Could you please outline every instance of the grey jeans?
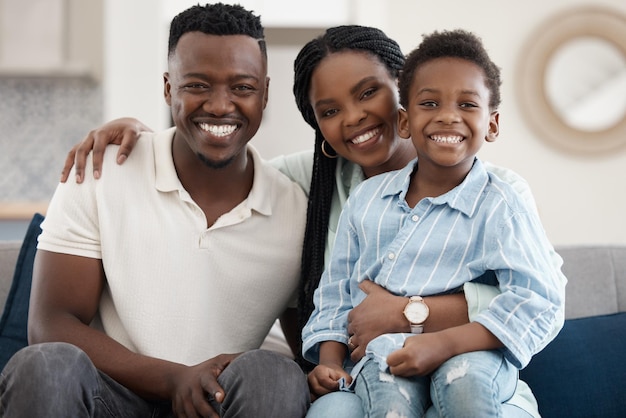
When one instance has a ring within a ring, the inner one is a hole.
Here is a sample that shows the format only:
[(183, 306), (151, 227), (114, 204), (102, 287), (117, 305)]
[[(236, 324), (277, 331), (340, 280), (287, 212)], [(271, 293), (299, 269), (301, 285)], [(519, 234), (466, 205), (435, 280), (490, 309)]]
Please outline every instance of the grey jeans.
[[(72, 345), (64, 343), (45, 343), (26, 347), (15, 354), (0, 375), (0, 417), (6, 418), (41, 417), (59, 418), (76, 417), (120, 418), (131, 417), (173, 417), (170, 403), (146, 401), (98, 370), (83, 351)], [(227, 367), (217, 379), (227, 394), (218, 412), (223, 417), (304, 417), (309, 403), (309, 396), (306, 378), (295, 362), (280, 355), (266, 350), (254, 350), (242, 354)]]

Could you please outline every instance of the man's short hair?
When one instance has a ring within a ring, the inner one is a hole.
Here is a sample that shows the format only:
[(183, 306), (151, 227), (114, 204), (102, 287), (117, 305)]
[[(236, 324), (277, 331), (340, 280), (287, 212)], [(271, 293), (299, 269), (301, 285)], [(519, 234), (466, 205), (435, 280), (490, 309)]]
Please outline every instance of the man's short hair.
[(180, 38), (187, 32), (201, 32), (206, 34), (222, 36), (231, 35), (244, 35), (249, 36), (257, 40), (265, 59), (267, 59), (266, 43), (264, 37), (264, 30), (259, 16), (239, 5), (229, 5), (221, 3), (215, 3), (202, 6), (198, 5), (189, 8), (174, 17), (171, 23), (170, 28), (168, 47), (168, 57), (173, 54)]

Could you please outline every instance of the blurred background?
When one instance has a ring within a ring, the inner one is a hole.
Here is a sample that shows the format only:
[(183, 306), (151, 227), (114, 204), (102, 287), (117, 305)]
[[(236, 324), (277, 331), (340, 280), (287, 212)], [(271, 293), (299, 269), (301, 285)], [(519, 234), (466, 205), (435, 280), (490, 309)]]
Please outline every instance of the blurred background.
[[(269, 47), (270, 102), (254, 144), (266, 158), (313, 147), (313, 132), (301, 119), (291, 94), (293, 59), (302, 45), (328, 27), (341, 24), (359, 24), (379, 27), (399, 42), (406, 54), (419, 44), (423, 34), (436, 30), (464, 28), (481, 36), (493, 60), (501, 67), (503, 79), (499, 141), (482, 146), (481, 158), (512, 169), (529, 181), (547, 232), (554, 245), (593, 244), (626, 244), (626, 2), (622, 0), (530, 0), (514, 2), (491, 0), (446, 0), (437, 2), (416, 0), (253, 0), (237, 2), (261, 15)], [(92, 129), (113, 118), (134, 115), (155, 130), (170, 126), (169, 110), (163, 99), (163, 73), (166, 69), (167, 34), (171, 17), (198, 1), (170, 0), (0, 0), (0, 223), (0, 239), (22, 239), (27, 222), (35, 211), (43, 213), (57, 184), (66, 153)]]

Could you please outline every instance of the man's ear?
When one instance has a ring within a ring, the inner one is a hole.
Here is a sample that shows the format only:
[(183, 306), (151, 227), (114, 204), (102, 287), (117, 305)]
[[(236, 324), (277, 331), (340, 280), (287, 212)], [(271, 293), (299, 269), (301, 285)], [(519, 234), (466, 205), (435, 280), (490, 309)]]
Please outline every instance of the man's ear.
[(270, 77), (266, 77), (265, 88), (264, 100), (263, 105), (263, 109), (265, 109), (267, 105), (269, 97), (269, 93)]
[(410, 138), (410, 133), (408, 116), (407, 111), (403, 108), (398, 109), (398, 125), (397, 129), (398, 131), (398, 135), (402, 138), (406, 139)]
[(499, 134), (499, 111), (493, 111), (490, 116), (489, 126), (489, 130), (485, 138), (486, 142), (495, 142)]
[(169, 81), (169, 74), (170, 73), (166, 72), (163, 74), (164, 84), (164, 97), (166, 102), (168, 106), (171, 106), (171, 85)]

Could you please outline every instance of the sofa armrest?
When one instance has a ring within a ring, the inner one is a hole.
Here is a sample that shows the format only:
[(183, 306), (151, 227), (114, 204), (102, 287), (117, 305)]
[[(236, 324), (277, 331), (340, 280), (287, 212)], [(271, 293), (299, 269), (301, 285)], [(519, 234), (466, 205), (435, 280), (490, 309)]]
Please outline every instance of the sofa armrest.
[(0, 314), (4, 309), (4, 307), (8, 293), (11, 287), (17, 260), (22, 242), (20, 241), (1, 241), (0, 244)]

